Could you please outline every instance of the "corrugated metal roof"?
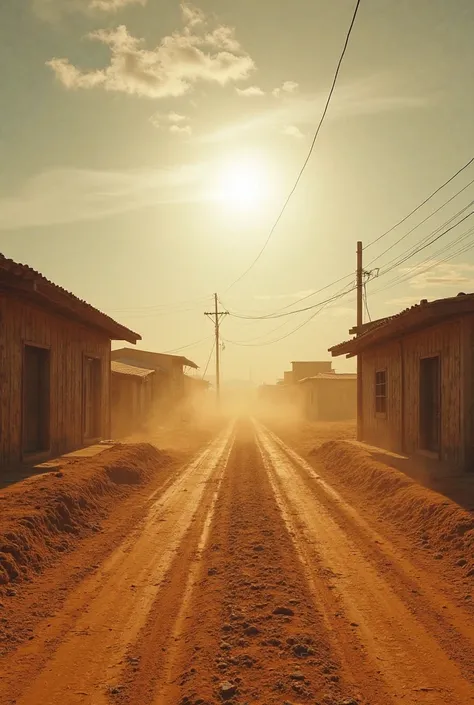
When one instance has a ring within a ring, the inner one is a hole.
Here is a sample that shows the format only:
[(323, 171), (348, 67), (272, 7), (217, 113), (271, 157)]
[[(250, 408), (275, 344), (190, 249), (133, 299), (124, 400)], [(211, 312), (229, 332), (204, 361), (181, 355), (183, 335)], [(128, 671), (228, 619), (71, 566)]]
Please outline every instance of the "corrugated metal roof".
[(317, 375), (305, 378), (299, 381), (300, 384), (308, 381), (319, 380), (329, 380), (333, 381), (350, 380), (357, 380), (357, 374), (351, 373), (318, 373)]
[(116, 361), (111, 361), (111, 369), (112, 373), (123, 375), (132, 376), (143, 378), (147, 377), (155, 373), (155, 371), (151, 369), (147, 369), (138, 367), (133, 365), (126, 364), (122, 362)]
[(178, 361), (181, 365), (190, 367), (198, 370), (198, 365), (184, 356), (149, 351), (138, 349), (121, 348), (116, 350), (112, 350), (112, 358), (122, 360), (128, 356), (133, 360), (135, 365), (138, 361), (143, 367), (152, 367), (155, 369), (159, 367), (160, 359), (161, 357), (161, 362), (164, 362), (163, 358)]
[(70, 292), (50, 281), (40, 273), (27, 265), (17, 263), (0, 253), (0, 284), (7, 289), (19, 290), (28, 298), (40, 304), (45, 304), (73, 317), (81, 322), (102, 330), (113, 340), (123, 340), (134, 343), (142, 339), (140, 335), (132, 331)]

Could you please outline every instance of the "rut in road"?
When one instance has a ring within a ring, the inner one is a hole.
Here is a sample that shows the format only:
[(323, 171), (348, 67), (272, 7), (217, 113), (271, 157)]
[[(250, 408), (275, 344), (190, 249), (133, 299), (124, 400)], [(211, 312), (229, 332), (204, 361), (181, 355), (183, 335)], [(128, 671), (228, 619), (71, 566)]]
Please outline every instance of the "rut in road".
[[(127, 650), (134, 643), (151, 609), (156, 607), (156, 595), (166, 592), (166, 576), (170, 572), (185, 582), (190, 556), (199, 539), (209, 508), (212, 504), (215, 486), (220, 481), (232, 443), (232, 428), (229, 427), (189, 464), (184, 467), (175, 481), (162, 492), (152, 494), (150, 508), (141, 523), (98, 569), (95, 575), (85, 580), (67, 599), (63, 608), (54, 616), (41, 625), (33, 641), (20, 649), (2, 664), (2, 676), (0, 680), (0, 702), (21, 705), (82, 705), (86, 704), (107, 705), (120, 691), (120, 681)], [(162, 612), (162, 632), (168, 639), (174, 623), (165, 602)], [(179, 551), (186, 560), (179, 565)]]
[[(221, 702), (263, 704), (316, 702), (328, 705), (338, 705), (358, 694), (353, 681), (340, 665), (324, 619), (315, 603), (302, 566), (275, 500), (250, 424), (241, 424), (220, 488), (206, 547), (203, 552), (199, 575), (184, 611), (184, 619), (172, 645), (163, 644), (159, 611), (142, 632), (141, 649), (133, 655), (139, 659), (140, 669), (129, 668), (129, 677), (122, 701), (130, 705), (201, 705)], [(169, 652), (172, 660), (165, 669), (160, 668), (162, 648)], [(154, 674), (154, 683), (150, 684), (149, 674)], [(362, 696), (358, 702), (365, 703), (366, 699)]]
[[(272, 433), (257, 425), (258, 444), (268, 472), (276, 498), (303, 562), (313, 574), (318, 565), (321, 582), (331, 588), (330, 595), (321, 593), (321, 598), (326, 604), (332, 627), (339, 635), (340, 643), (360, 644), (373, 664), (373, 672), (380, 672), (389, 689), (391, 701), (408, 705), (462, 703), (474, 702), (474, 625), (471, 616), (438, 592), (435, 578), (428, 574), (416, 575), (405, 556), (397, 554), (396, 550), (359, 517), (355, 508), (351, 507), (301, 458)], [(351, 661), (351, 652), (346, 647), (346, 660)], [(351, 630), (353, 635), (351, 641), (347, 635)]]

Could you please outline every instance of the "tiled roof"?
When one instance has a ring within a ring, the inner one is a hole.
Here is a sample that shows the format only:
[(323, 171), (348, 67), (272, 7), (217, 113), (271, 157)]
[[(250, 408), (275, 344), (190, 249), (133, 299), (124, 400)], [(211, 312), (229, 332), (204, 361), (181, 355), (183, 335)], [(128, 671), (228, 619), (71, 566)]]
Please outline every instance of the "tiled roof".
[(456, 296), (432, 301), (423, 300), (419, 303), (391, 316), (372, 322), (372, 325), (358, 336), (329, 348), (333, 356), (344, 355), (350, 357), (355, 355), (363, 350), (394, 338), (399, 338), (404, 335), (418, 331), (447, 319), (462, 315), (474, 313), (474, 294), (467, 294), (461, 293)]
[(56, 310), (82, 323), (96, 328), (104, 332), (113, 340), (124, 340), (135, 344), (137, 340), (141, 340), (141, 336), (122, 325), (65, 289), (55, 284), (34, 269), (26, 265), (17, 263), (0, 253), (0, 287), (5, 290), (11, 289), (36, 303)]
[(112, 373), (129, 376), (144, 378), (154, 374), (156, 372), (152, 369), (146, 369), (138, 367), (133, 365), (129, 365), (122, 362), (116, 361), (111, 361), (111, 369)]

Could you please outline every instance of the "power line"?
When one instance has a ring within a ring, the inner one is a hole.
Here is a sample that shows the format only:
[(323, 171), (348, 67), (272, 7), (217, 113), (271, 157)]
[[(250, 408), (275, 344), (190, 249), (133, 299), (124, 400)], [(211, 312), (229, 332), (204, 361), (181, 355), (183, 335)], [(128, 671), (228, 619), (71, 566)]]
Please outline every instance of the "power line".
[(474, 178), (466, 185), (434, 211), (432, 212), (426, 217), (391, 245), (385, 250), (369, 262), (367, 266), (369, 266), (382, 257), (396, 246), (432, 217), (436, 214), (474, 183)]
[(202, 377), (203, 380), (206, 374), (212, 357), (216, 343), (215, 339), (212, 345), (208, 360), (207, 361)]
[(262, 248), (248, 268), (230, 285), (226, 291), (228, 291), (239, 282), (248, 274), (258, 261), (268, 245), (291, 199), (297, 188), (314, 150), (315, 145), (327, 113), (335, 88), (341, 67), (348, 45), (358, 12), (362, 0), (357, 0), (353, 14), (338, 63), (336, 69), (326, 103), (306, 158), (300, 170), (296, 180), (279, 213)]
[(382, 234), (373, 240), (363, 248), (367, 249), (389, 234), (421, 208), (438, 193), (474, 162), (474, 157), (473, 157), (453, 175), (433, 192), (409, 213), (390, 228)]
[(347, 291), (343, 293), (338, 293), (327, 299), (303, 308), (280, 313), (270, 314), (272, 315), (253, 316), (243, 315), (230, 311), (229, 315), (235, 318), (246, 320), (266, 320), (277, 319), (288, 316), (308, 311), (336, 300), (355, 289), (355, 284)]
[(200, 344), (210, 339), (210, 336), (206, 336), (206, 337), (194, 342), (174, 349), (165, 351), (164, 352), (163, 354), (170, 354), (176, 352), (177, 352), (190, 348), (195, 347)]

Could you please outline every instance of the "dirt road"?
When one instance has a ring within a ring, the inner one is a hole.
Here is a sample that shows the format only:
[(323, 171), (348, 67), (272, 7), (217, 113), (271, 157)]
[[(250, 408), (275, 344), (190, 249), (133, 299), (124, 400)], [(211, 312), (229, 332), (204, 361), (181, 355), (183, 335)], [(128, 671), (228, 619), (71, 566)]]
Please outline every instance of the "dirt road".
[(250, 420), (228, 427), (166, 486), (150, 497), (146, 513), (120, 546), (111, 546), (109, 558), (72, 590), (56, 614), (41, 623), (29, 641), (0, 661), (0, 702), (21, 705), (125, 704), (130, 705), (209, 705), (222, 702), (239, 704), (384, 705), (391, 702), (406, 705), (474, 704), (474, 619), (458, 602), (451, 602), (436, 576), (412, 563), (409, 551), (403, 551), (366, 520), (307, 463), (268, 429)]

